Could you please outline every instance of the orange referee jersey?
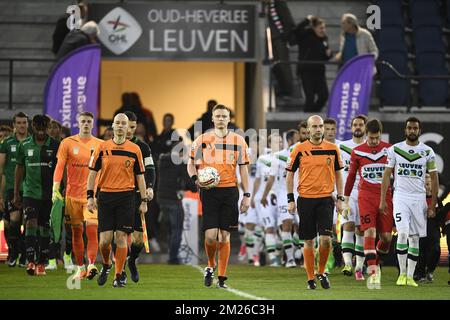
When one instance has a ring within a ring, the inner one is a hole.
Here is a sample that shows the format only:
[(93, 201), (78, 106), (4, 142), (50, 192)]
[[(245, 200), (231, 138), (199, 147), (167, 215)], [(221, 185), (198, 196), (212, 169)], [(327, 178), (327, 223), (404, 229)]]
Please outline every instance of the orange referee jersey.
[(122, 144), (116, 144), (113, 139), (110, 139), (101, 143), (94, 153), (89, 164), (89, 169), (97, 171), (101, 170), (98, 185), (101, 191), (108, 192), (120, 192), (134, 190), (135, 186), (135, 174), (144, 174), (145, 170), (142, 154), (138, 145), (127, 140)]
[(335, 171), (342, 170), (343, 166), (339, 150), (337, 146), (324, 140), (318, 145), (312, 144), (308, 139), (307, 141), (297, 144), (291, 153), (287, 163), (286, 170), (294, 172), (299, 168), (299, 179), (297, 189), (300, 197), (309, 198), (319, 198), (331, 196), (334, 190), (335, 180)]
[(89, 172), (89, 162), (94, 150), (98, 148), (103, 141), (103, 140), (93, 137), (86, 139), (81, 139), (78, 134), (65, 138), (60, 145), (57, 154), (58, 163), (54, 173), (53, 181), (61, 182), (65, 166), (67, 165), (67, 181), (66, 196), (86, 200), (86, 183)]
[(197, 170), (206, 167), (213, 167), (218, 170), (220, 177), (220, 181), (217, 187), (232, 187), (237, 186), (236, 167), (238, 165), (247, 165), (249, 162), (248, 151), (248, 147), (243, 137), (233, 132), (229, 131), (225, 137), (218, 137), (213, 130), (199, 136), (192, 144), (190, 153), (190, 157), (194, 162), (197, 168)]

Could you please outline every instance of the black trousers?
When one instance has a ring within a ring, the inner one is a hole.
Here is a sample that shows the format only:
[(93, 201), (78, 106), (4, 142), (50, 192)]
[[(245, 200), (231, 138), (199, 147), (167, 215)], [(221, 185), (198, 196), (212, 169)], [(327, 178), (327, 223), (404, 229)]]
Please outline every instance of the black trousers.
[(320, 112), (323, 107), (328, 99), (329, 93), (327, 84), (325, 76), (325, 72), (316, 72), (302, 71), (300, 74), (306, 99), (304, 111), (307, 112)]
[(416, 264), (415, 275), (418, 277), (424, 277), (426, 273), (433, 272), (438, 264), (441, 252), (440, 247), (440, 235), (439, 222), (435, 219), (427, 219), (427, 237), (420, 238), (419, 243), (419, 257), (417, 265)]
[[(273, 73), (275, 78), (277, 82), (276, 91), (276, 96), (293, 96), (293, 75), (292, 70), (290, 64), (283, 63), (281, 64), (277, 64), (273, 69)], [(276, 60), (289, 61), (289, 49), (286, 42), (281, 39), (273, 39), (272, 44), (274, 59)]]

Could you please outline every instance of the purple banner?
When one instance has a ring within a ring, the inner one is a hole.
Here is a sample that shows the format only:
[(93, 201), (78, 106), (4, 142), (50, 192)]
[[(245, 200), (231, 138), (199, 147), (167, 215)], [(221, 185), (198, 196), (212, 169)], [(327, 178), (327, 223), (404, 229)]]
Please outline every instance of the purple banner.
[[(98, 111), (101, 49), (98, 43), (81, 47), (70, 53), (55, 65), (50, 75), (46, 85), (44, 97), (44, 113), (59, 121), (62, 125), (70, 128), (72, 134), (78, 134), (78, 117), (81, 112), (88, 111), (94, 114), (94, 119), (97, 119)], [(97, 135), (97, 126), (94, 125), (93, 135)]]
[(340, 70), (334, 82), (329, 99), (328, 113), (328, 117), (335, 119), (337, 122), (337, 132), (336, 139), (341, 140), (346, 140), (351, 139), (352, 135), (351, 130), (351, 119), (360, 114), (368, 115), (368, 113), (373, 76), (374, 76), (374, 56), (371, 54), (364, 54), (356, 57), (348, 61)]

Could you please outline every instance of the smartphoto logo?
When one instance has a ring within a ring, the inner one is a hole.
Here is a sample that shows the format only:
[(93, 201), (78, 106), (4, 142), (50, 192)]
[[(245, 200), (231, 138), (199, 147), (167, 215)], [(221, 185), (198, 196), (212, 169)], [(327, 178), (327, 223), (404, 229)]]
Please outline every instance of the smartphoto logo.
[(381, 10), (379, 6), (375, 5), (371, 5), (367, 8), (366, 12), (368, 16), (366, 21), (366, 25), (369, 30), (373, 31), (381, 29)]

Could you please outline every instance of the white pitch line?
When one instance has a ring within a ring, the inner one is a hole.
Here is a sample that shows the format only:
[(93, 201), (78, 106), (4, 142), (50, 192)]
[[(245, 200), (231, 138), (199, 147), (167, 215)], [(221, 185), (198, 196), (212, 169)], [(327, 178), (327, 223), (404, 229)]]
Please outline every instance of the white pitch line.
[[(229, 286), (228, 287), (226, 290), (241, 297), (250, 299), (255, 300), (269, 300), (269, 299), (262, 297), (255, 296), (239, 290), (233, 288)], [(192, 267), (196, 269), (202, 274), (204, 273), (204, 270), (200, 267), (197, 265), (191, 265)]]

